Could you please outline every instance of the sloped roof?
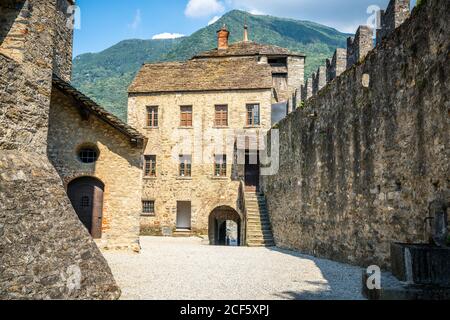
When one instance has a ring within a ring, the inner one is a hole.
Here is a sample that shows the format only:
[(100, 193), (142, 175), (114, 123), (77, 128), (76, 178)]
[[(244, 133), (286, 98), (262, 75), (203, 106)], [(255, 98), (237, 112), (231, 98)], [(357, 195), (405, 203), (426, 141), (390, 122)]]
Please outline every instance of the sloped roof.
[(197, 55), (192, 59), (212, 58), (216, 57), (237, 56), (256, 56), (260, 55), (275, 56), (279, 55), (296, 56), (305, 57), (305, 55), (301, 53), (295, 53), (285, 48), (273, 45), (269, 45), (261, 44), (251, 41), (241, 41), (229, 45), (228, 49), (224, 49), (218, 50), (217, 48), (212, 50), (207, 51)]
[(156, 63), (157, 64), (144, 64), (132, 83), (129, 88), (129, 93), (150, 93), (173, 92), (208, 91), (233, 90), (272, 89), (271, 67), (266, 64), (259, 64), (255, 58), (244, 58), (242, 59), (219, 59), (191, 60), (184, 62)]
[(135, 129), (127, 124), (111, 113), (107, 111), (82, 93), (77, 90), (70, 84), (61, 79), (57, 75), (53, 74), (53, 86), (57, 88), (63, 92), (69, 95), (73, 98), (80, 103), (81, 107), (85, 108), (89, 112), (95, 115), (100, 119), (112, 126), (114, 128), (130, 138), (134, 142), (138, 143), (138, 145), (142, 145), (145, 142), (146, 138), (142, 135)]

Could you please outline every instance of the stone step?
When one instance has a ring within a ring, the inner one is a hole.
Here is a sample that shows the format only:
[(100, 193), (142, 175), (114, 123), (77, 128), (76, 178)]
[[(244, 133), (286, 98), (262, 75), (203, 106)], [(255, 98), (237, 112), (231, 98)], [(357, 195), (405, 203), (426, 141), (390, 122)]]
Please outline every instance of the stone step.
[(263, 211), (257, 211), (249, 210), (251, 211), (247, 211), (247, 216), (256, 216), (260, 217), (261, 216), (266, 217), (264, 216), (268, 217), (269, 216), (267, 212)]
[(271, 231), (267, 231), (264, 233), (251, 233), (251, 232), (247, 234), (247, 239), (250, 240), (273, 240), (273, 236)]
[(273, 247), (275, 246), (275, 242), (253, 241), (247, 241), (247, 246), (252, 247)]
[(259, 220), (257, 221), (253, 220), (255, 221), (248, 221), (247, 223), (247, 227), (248, 229), (253, 227), (254, 228), (267, 228), (271, 229), (271, 225), (270, 222), (266, 221), (262, 220), (264, 221)]
[(250, 233), (247, 235), (247, 239), (260, 240), (273, 240), (273, 236), (271, 232), (266, 232), (268, 233)]
[(175, 237), (191, 237), (193, 235), (192, 231), (186, 230), (178, 230), (174, 231), (172, 236)]
[(251, 217), (247, 217), (247, 221), (248, 223), (255, 222), (263, 222), (270, 223), (270, 219), (267, 217), (253, 216)]
[(268, 223), (251, 223), (247, 224), (247, 230), (271, 230), (271, 225)]

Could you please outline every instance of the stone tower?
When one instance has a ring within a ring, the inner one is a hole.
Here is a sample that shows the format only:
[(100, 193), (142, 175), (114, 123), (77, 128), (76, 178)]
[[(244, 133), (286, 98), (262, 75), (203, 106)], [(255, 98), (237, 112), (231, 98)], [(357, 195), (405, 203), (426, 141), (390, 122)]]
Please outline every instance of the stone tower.
[(52, 75), (56, 74), (64, 80), (70, 81), (72, 49), (72, 31), (69, 23), (72, 0), (5, 0), (0, 3), (0, 202), (0, 299), (93, 299), (97, 298), (110, 299), (117, 298), (120, 293), (105, 260), (76, 215), (66, 194), (59, 176), (47, 158), (48, 119), (52, 86)]

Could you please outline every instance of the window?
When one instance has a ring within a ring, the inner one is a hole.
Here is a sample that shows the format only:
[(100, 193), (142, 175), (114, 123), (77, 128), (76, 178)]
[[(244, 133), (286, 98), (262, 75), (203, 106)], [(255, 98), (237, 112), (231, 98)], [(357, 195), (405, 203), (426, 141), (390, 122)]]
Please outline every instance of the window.
[(192, 127), (192, 106), (181, 106), (180, 109), (181, 113), (180, 122), (180, 126), (183, 127)]
[(147, 177), (152, 177), (156, 176), (156, 156), (154, 155), (146, 155), (144, 158), (144, 175)]
[(224, 127), (228, 126), (228, 106), (226, 105), (216, 105), (215, 108), (215, 126), (220, 127)]
[(143, 201), (143, 213), (147, 215), (154, 215), (155, 213), (155, 201)]
[(250, 126), (255, 126), (260, 125), (260, 114), (259, 116), (260, 110), (260, 105), (258, 104), (248, 104), (247, 107), (247, 125)]
[(147, 127), (153, 128), (157, 128), (158, 126), (158, 107), (156, 106), (149, 106), (151, 107), (147, 107)]
[(278, 58), (269, 58), (268, 61), (269, 64), (274, 67), (282, 67), (287, 66), (287, 58), (285, 57), (280, 57)]
[(226, 155), (215, 155), (215, 176), (218, 177), (225, 177), (227, 174), (227, 166)]
[(180, 172), (179, 172), (181, 177), (190, 177), (191, 175), (191, 170), (192, 156), (188, 155), (181, 155), (179, 156), (180, 166)]
[(78, 153), (78, 157), (81, 162), (88, 164), (93, 163), (97, 161), (99, 152), (98, 151), (96, 148), (92, 147), (83, 147), (79, 149)]
[(89, 208), (90, 206), (90, 197), (88, 196), (82, 196), (81, 199), (80, 204), (81, 208)]

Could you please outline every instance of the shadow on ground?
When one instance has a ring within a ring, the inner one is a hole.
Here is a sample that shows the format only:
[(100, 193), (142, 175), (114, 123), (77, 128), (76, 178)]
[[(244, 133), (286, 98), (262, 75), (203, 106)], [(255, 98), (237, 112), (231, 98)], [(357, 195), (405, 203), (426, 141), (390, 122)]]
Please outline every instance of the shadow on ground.
[[(305, 290), (300, 292), (292, 291), (287, 291), (275, 295), (282, 299), (301, 300), (347, 300), (364, 299), (361, 293), (361, 282), (362, 268), (324, 259), (322, 259), (307, 255), (294, 251), (273, 247), (267, 248), (276, 252), (293, 256), (302, 259), (312, 260), (318, 269), (319, 268), (325, 281), (304, 281), (304, 282), (315, 286), (320, 289), (312, 291)], [(356, 288), (350, 291), (349, 293), (349, 288)]]

